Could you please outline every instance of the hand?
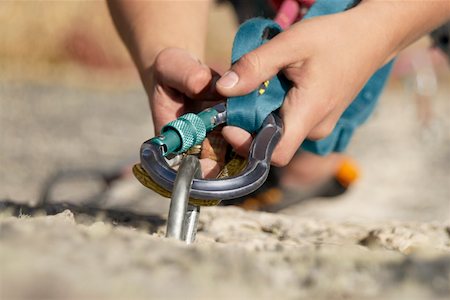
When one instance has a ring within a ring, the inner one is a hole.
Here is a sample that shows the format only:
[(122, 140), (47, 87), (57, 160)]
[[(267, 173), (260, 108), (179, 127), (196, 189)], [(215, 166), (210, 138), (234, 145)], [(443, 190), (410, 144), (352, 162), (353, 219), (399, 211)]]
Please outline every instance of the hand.
[[(343, 13), (311, 19), (296, 24), (267, 43), (242, 57), (217, 83), (218, 92), (227, 97), (247, 94), (278, 73), (282, 71), (292, 83), (292, 87), (288, 93), (281, 109), (281, 114), (284, 124), (284, 134), (273, 155), (272, 160), (275, 165), (287, 165), (305, 138), (316, 140), (324, 138), (331, 133), (341, 115), (362, 88), (371, 75), (391, 57), (392, 52), (387, 32), (388, 28), (376, 27), (361, 15), (350, 11)], [(224, 138), (241, 154), (245, 155), (251, 142), (250, 134), (236, 127), (226, 127), (223, 131)]]
[[(210, 101), (217, 101), (221, 99), (215, 89), (215, 81), (221, 76), (184, 50), (176, 48), (168, 48), (161, 51), (156, 58), (152, 68), (146, 71), (142, 76), (148, 95), (156, 134), (158, 134), (163, 126), (183, 114), (189, 112), (197, 112), (203, 109), (215, 105)], [(203, 174), (208, 177), (212, 176), (218, 172), (218, 166), (214, 161), (206, 159), (201, 160)]]
[(158, 134), (164, 125), (185, 113), (190, 112), (196, 112), (202, 109), (214, 105), (210, 102), (205, 104), (203, 101), (217, 101), (221, 99), (215, 89), (215, 81), (219, 78), (219, 74), (205, 65), (185, 50), (176, 48), (168, 48), (161, 51), (156, 58), (152, 68), (149, 69), (143, 77), (144, 84), (148, 94), (156, 134)]

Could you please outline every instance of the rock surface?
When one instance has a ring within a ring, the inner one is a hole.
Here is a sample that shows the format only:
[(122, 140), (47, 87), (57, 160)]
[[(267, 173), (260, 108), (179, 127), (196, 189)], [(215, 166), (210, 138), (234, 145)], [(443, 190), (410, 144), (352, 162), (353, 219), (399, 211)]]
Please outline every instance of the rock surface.
[(393, 222), (382, 224), (348, 224), (262, 213), (247, 212), (237, 208), (208, 208), (202, 212), (197, 242), (189, 247), (178, 241), (163, 239), (163, 228), (150, 233), (141, 228), (117, 227), (99, 220), (87, 225), (77, 223), (69, 210), (55, 216), (24, 217), (19, 218), (3, 216), (0, 222), (0, 259), (2, 279), (1, 299), (76, 299), (85, 298), (108, 299), (262, 299), (359, 299), (363, 298), (386, 299), (445, 299), (450, 293), (450, 224)]

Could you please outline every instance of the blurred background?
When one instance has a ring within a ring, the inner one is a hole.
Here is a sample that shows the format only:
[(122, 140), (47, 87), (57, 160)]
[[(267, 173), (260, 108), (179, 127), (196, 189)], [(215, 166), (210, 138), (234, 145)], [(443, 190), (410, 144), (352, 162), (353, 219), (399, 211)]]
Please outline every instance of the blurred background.
[[(121, 170), (123, 176), (108, 191), (102, 205), (118, 207), (140, 211), (166, 212), (168, 203), (142, 187), (128, 174), (131, 164), (138, 161), (138, 153), (141, 143), (151, 137), (153, 132), (146, 96), (130, 58), (114, 29), (104, 1), (24, 1), (1, 1), (0, 6), (0, 130), (0, 199), (23, 203), (37, 203), (50, 176), (61, 170), (93, 170), (105, 173)], [(430, 40), (424, 37), (399, 57), (392, 77), (375, 114), (357, 134), (348, 152), (360, 165), (363, 177), (348, 193), (335, 199), (315, 199), (285, 210), (284, 213), (342, 220), (449, 220), (450, 214), (450, 72), (444, 56), (430, 48)], [(228, 68), (231, 45), (238, 22), (231, 5), (227, 3), (213, 5), (210, 15), (207, 56), (207, 63), (219, 70)], [(80, 182), (74, 180), (68, 187), (59, 189), (63, 199), (76, 199), (85, 200), (90, 191), (99, 188), (88, 186), (96, 180)]]

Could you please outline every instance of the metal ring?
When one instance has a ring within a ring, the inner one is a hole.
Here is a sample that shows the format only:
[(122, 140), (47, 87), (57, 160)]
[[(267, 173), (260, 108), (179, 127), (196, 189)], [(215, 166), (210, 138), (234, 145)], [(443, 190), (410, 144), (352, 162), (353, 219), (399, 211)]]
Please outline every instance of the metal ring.
[[(206, 200), (213, 199), (227, 200), (245, 196), (259, 188), (266, 181), (270, 167), (271, 156), (282, 134), (282, 120), (275, 114), (273, 113), (266, 118), (261, 129), (253, 141), (251, 147), (248, 159), (248, 164), (242, 173), (235, 176), (224, 179), (194, 179), (191, 188), (190, 196), (197, 199), (202, 199)], [(162, 154), (162, 150), (159, 145), (146, 141), (141, 148), (141, 163), (144, 169), (154, 181), (167, 190), (172, 191), (177, 174), (166, 162)]]

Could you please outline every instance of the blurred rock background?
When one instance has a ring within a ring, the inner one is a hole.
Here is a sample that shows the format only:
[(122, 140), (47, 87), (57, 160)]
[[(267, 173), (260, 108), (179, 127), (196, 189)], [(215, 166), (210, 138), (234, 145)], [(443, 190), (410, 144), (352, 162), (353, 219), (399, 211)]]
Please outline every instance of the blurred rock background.
[[(0, 64), (2, 71), (2, 78), (9, 78), (30, 79), (51, 82), (58, 81), (73, 84), (80, 83), (88, 83), (95, 85), (103, 82), (112, 87), (116, 84), (134, 86), (139, 85), (132, 62), (123, 44), (114, 29), (105, 1), (1, 1), (0, 6), (0, 20), (3, 25), (1, 29)], [(231, 6), (226, 4), (215, 5), (210, 15), (210, 29), (208, 39), (208, 55), (207, 60), (222, 69), (227, 68), (232, 41), (237, 22), (232, 12)]]

